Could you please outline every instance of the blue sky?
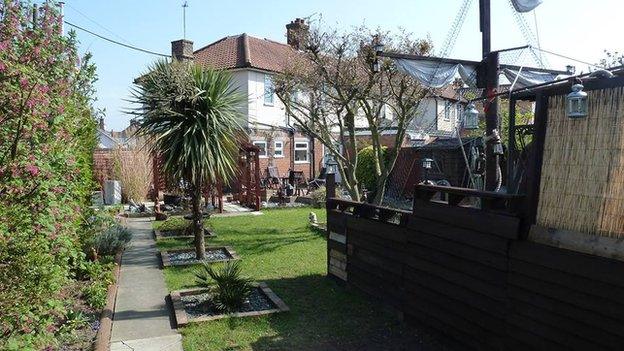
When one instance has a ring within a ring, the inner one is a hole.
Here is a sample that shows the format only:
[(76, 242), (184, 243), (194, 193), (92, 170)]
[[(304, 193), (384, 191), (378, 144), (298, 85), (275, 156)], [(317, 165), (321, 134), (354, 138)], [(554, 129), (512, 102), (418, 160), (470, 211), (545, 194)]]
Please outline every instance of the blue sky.
[[(323, 23), (344, 29), (363, 24), (388, 30), (396, 30), (401, 27), (419, 37), (430, 36), (435, 45), (441, 45), (460, 6), (462, 0), (325, 0), (303, 1), (287, 0), (239, 1), (188, 0), (187, 19), (187, 38), (193, 41), (196, 49), (224, 37), (245, 32), (253, 36), (285, 42), (285, 24), (297, 17), (322, 16)], [(541, 48), (593, 63), (602, 58), (604, 49), (624, 51), (620, 21), (616, 16), (624, 12), (624, 3), (620, 0), (546, 0), (535, 12), (524, 15), (530, 29), (535, 33), (535, 19), (537, 19)], [(84, 0), (66, 0), (65, 13), (66, 20), (113, 39), (154, 51), (170, 54), (170, 41), (182, 38), (182, 0), (108, 0), (104, 1)], [(130, 118), (121, 111), (129, 106), (126, 100), (134, 77), (138, 76), (157, 57), (124, 48), (104, 41), (78, 30), (81, 52), (92, 51), (98, 70), (99, 80), (96, 85), (98, 99), (97, 106), (106, 109), (106, 128), (118, 130), (126, 127)], [(492, 0), (493, 50), (527, 44), (512, 14), (507, 0)], [(450, 57), (478, 60), (481, 52), (478, 22), (478, 0), (474, 0)], [(570, 61), (547, 55), (550, 67), (562, 69)], [(573, 62), (579, 70), (587, 70), (587, 66)]]

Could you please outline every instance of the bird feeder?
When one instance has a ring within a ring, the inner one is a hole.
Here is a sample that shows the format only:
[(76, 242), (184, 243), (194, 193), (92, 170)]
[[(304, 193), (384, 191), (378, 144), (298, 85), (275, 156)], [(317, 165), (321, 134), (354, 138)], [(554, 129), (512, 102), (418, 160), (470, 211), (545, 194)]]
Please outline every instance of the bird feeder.
[(568, 94), (566, 99), (567, 101), (567, 118), (582, 118), (587, 117), (588, 113), (588, 94), (583, 91), (584, 86), (579, 83), (572, 85), (572, 92)]
[(469, 103), (466, 108), (464, 112), (464, 129), (470, 130), (474, 130), (479, 128), (479, 113), (474, 104), (473, 103)]
[(326, 163), (326, 174), (337, 174), (338, 172), (338, 163), (331, 157)]
[(493, 153), (496, 155), (503, 155), (504, 153), (504, 151), (503, 146), (501, 142), (498, 142), (493, 145)]

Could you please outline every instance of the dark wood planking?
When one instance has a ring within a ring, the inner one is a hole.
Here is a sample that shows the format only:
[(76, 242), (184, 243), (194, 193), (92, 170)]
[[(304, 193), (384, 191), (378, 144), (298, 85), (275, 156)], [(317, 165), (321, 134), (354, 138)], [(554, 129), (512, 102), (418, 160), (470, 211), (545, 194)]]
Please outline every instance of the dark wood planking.
[(607, 300), (601, 299), (596, 299), (586, 294), (557, 285), (539, 280), (519, 274), (510, 274), (508, 283), (514, 287), (521, 287), (537, 294), (552, 298), (583, 309), (593, 311), (607, 317), (615, 319), (622, 323), (624, 322), (624, 309), (615, 308), (614, 304)]
[(585, 294), (592, 295), (596, 298), (609, 300), (613, 303), (615, 308), (624, 308), (624, 288), (614, 285), (576, 275), (569, 274), (533, 263), (514, 259), (511, 259), (509, 267), (511, 273), (517, 273), (537, 279), (560, 285), (572, 290), (576, 290)]
[(618, 336), (624, 339), (624, 324), (616, 320), (599, 314), (593, 311), (583, 309), (558, 300), (541, 295), (520, 287), (516, 287), (509, 290), (510, 303), (513, 304), (517, 301), (530, 304), (536, 307), (562, 316), (571, 319), (584, 322), (605, 330), (610, 333)]
[(460, 228), (455, 225), (443, 223), (428, 219), (411, 216), (406, 227), (412, 230), (408, 235), (418, 235), (414, 230), (437, 236), (446, 239), (454, 241), (459, 243), (494, 252), (507, 255), (508, 245), (509, 240), (497, 236), (468, 229)]
[(421, 232), (417, 232), (416, 234), (408, 237), (408, 244), (412, 243), (459, 257), (504, 271), (507, 271), (507, 258), (503, 255), (493, 253), (489, 251), (478, 249), (474, 247), (461, 244)]
[(474, 277), (493, 284), (505, 283), (508, 275), (505, 271), (493, 268), (489, 266), (452, 255), (437, 250), (433, 250), (427, 247), (411, 243), (406, 246), (408, 254), (405, 263), (408, 266), (413, 266), (412, 261), (414, 259), (425, 260), (437, 265), (440, 265)]
[(473, 230), (498, 236), (509, 239), (516, 239), (518, 235), (519, 218), (511, 216), (499, 214), (472, 208), (451, 206), (449, 205), (419, 200), (414, 200), (414, 216), (441, 222), (462, 228)]
[(507, 318), (507, 322), (513, 327), (525, 330), (539, 337), (564, 346), (569, 350), (577, 350), (582, 351), (591, 350), (593, 351), (606, 350), (596, 343), (578, 337), (569, 333), (564, 332), (556, 328), (551, 327), (539, 321), (528, 318), (519, 314), (510, 314)]
[(602, 329), (587, 323), (558, 315), (526, 303), (515, 301), (513, 304), (513, 312), (542, 324), (547, 325), (551, 328), (559, 330), (563, 333), (569, 334), (571, 339), (580, 338), (587, 342), (594, 342), (604, 347), (614, 349), (620, 347), (624, 341), (620, 337), (607, 332)]
[(347, 227), (351, 230), (368, 233), (379, 237), (383, 239), (404, 243), (406, 239), (406, 229), (401, 227), (369, 219), (352, 216), (347, 219)]
[(620, 287), (624, 287), (624, 262), (620, 261), (582, 253), (564, 249), (526, 241), (522, 241), (513, 243), (510, 249), (510, 258), (528, 262), (570, 274), (580, 276), (610, 284), (616, 285)]
[[(508, 302), (506, 301), (503, 287), (497, 287), (484, 286), (478, 282), (472, 281), (467, 284), (462, 284), (457, 277), (452, 281), (446, 279), (435, 274), (412, 268), (405, 268), (405, 277), (406, 283), (422, 285), (437, 291), (441, 294), (456, 298), (460, 298), (468, 296), (475, 299), (475, 305), (480, 305), (493, 311), (490, 312), (505, 313), (504, 305)], [(469, 304), (473, 302), (468, 301)]]

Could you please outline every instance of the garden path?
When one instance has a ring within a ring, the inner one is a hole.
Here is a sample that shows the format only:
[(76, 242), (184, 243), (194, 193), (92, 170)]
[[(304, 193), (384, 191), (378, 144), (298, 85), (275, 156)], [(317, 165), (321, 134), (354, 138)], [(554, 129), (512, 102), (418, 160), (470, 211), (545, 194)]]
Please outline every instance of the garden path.
[(120, 279), (113, 320), (110, 349), (112, 351), (142, 350), (182, 351), (181, 340), (181, 335), (174, 329), (168, 305), (165, 299), (168, 293), (160, 265), (156, 244), (153, 238), (151, 222), (149, 218), (128, 219), (128, 226), (133, 234), (131, 245), (125, 251), (122, 258)]

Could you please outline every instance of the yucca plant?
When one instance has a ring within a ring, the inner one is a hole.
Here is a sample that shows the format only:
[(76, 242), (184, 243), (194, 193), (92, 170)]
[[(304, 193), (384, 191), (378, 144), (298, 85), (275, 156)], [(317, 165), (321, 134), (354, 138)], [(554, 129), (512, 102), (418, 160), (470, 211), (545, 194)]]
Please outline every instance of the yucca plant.
[(203, 231), (203, 222), (201, 204), (202, 186), (220, 181), (226, 182), (234, 176), (238, 158), (238, 141), (244, 138), (244, 129), (240, 123), (243, 119), (241, 108), (246, 101), (246, 97), (240, 93), (233, 83), (232, 77), (228, 72), (206, 69), (190, 63), (158, 61), (150, 68), (149, 72), (139, 79), (133, 94), (132, 102), (139, 106), (130, 113), (137, 116), (139, 126), (137, 134), (146, 137), (151, 151), (162, 156), (164, 173), (177, 183), (181, 180), (189, 186), (192, 203), (193, 219), (192, 223), (195, 240), (196, 259), (205, 259), (205, 247)]
[(210, 287), (212, 296), (212, 302), (217, 310), (223, 312), (234, 312), (240, 309), (251, 293), (253, 288), (250, 279), (243, 276), (239, 261), (227, 261), (225, 264), (218, 264), (217, 269), (214, 264), (204, 263), (201, 271), (195, 273), (199, 285), (205, 287)]

